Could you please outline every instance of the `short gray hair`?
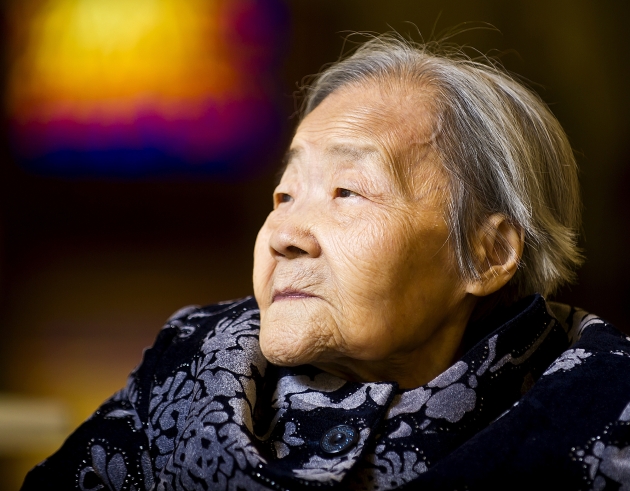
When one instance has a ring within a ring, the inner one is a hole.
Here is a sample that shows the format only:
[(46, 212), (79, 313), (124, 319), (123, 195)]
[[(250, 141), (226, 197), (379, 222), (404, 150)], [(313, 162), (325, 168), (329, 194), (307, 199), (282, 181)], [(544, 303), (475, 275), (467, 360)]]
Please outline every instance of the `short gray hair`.
[(431, 90), (438, 129), (433, 144), (448, 175), (450, 190), (448, 223), (455, 256), (462, 278), (473, 279), (480, 277), (480, 266), (473, 252), (474, 233), (489, 215), (498, 213), (523, 230), (526, 243), (520, 265), (514, 277), (502, 290), (503, 301), (509, 302), (536, 292), (546, 295), (554, 293), (560, 285), (574, 281), (575, 271), (582, 261), (577, 239), (581, 221), (581, 204), (576, 161), (566, 135), (559, 122), (538, 95), (526, 87), (496, 63), (486, 59), (471, 59), (460, 50), (435, 43), (420, 44), (405, 40), (395, 34), (385, 34), (371, 39), (360, 46), (349, 56), (325, 69), (306, 89), (301, 118), (315, 109), (328, 95), (344, 86), (401, 81), (409, 87), (420, 86)]

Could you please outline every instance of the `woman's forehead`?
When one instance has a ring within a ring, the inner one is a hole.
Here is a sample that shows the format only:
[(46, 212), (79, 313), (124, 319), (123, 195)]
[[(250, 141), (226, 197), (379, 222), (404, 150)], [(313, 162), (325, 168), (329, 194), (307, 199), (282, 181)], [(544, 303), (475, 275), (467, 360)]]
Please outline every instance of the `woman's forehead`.
[(434, 118), (424, 90), (410, 95), (407, 90), (394, 91), (386, 90), (374, 83), (342, 88), (325, 98), (320, 105), (307, 115), (297, 129), (295, 136), (285, 158), (286, 168), (295, 164), (302, 165), (309, 163), (309, 154), (328, 160), (341, 167), (353, 166), (362, 167), (378, 166), (387, 170), (397, 180), (403, 180), (402, 184), (406, 186), (411, 175), (403, 176), (421, 163), (430, 152), (433, 139)]
[(347, 134), (353, 134), (357, 137), (368, 139), (376, 138), (385, 133), (395, 133), (408, 137), (425, 139), (433, 133), (435, 118), (430, 89), (416, 84), (397, 83), (393, 85), (376, 81), (370, 81), (360, 84), (341, 87), (329, 95), (310, 113), (302, 121), (295, 136), (301, 132), (310, 133), (312, 137), (325, 133), (338, 133), (342, 137)]

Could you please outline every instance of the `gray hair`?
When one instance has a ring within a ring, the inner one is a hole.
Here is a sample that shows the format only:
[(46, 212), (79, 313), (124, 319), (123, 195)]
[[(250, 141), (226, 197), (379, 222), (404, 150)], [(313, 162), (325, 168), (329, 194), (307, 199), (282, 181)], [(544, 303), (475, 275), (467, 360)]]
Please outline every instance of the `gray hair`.
[(537, 94), (516, 80), (501, 67), (485, 58), (481, 61), (472, 59), (458, 49), (443, 46), (439, 43), (419, 44), (407, 41), (394, 34), (386, 34), (374, 38), (363, 44), (348, 57), (326, 68), (306, 90), (302, 118), (312, 111), (329, 95), (342, 87), (376, 82), (385, 85), (394, 80), (407, 83), (407, 87), (424, 87), (432, 91), (437, 128), (433, 144), (449, 179), (450, 197), (447, 220), (456, 260), (463, 279), (480, 278), (480, 267), (473, 251), (475, 232), (491, 214), (499, 213), (524, 232), (525, 245), (518, 271), (501, 292), (504, 301), (512, 301), (535, 292), (550, 296), (561, 284), (575, 281), (575, 271), (583, 259), (576, 243), (581, 221), (581, 204), (576, 162), (565, 132), (550, 110)]

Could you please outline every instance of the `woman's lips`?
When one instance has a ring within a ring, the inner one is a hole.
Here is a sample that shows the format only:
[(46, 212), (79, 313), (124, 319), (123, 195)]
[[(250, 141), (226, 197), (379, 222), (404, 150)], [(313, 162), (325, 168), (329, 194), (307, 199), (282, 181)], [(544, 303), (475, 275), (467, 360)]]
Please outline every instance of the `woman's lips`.
[(274, 292), (272, 299), (272, 303), (277, 301), (284, 300), (290, 300), (310, 298), (314, 298), (317, 296), (307, 292), (296, 290), (287, 289), (285, 290)]

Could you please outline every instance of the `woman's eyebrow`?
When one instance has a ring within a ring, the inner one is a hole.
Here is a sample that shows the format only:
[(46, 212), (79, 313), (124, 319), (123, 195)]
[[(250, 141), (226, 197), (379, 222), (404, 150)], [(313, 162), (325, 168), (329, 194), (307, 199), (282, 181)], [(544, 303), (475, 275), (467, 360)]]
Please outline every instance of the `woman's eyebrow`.
[(282, 159), (282, 164), (276, 173), (275, 183), (276, 187), (279, 183), (283, 175), (292, 161), (296, 159), (299, 154), (301, 153), (301, 149), (297, 148), (289, 148), (285, 153)]
[(359, 145), (342, 143), (340, 144), (335, 144), (327, 148), (325, 153), (335, 157), (340, 157), (355, 161), (359, 161), (372, 160), (376, 157), (380, 157), (380, 152), (376, 147), (369, 145)]
[[(336, 143), (326, 148), (324, 153), (327, 157), (340, 158), (345, 161), (360, 162), (373, 161), (381, 158), (381, 154), (377, 147), (370, 145), (359, 145), (347, 143)], [(282, 165), (278, 171), (276, 177), (276, 185), (279, 183), (282, 176), (290, 165), (303, 154), (303, 149), (299, 147), (294, 147), (287, 150), (282, 160)]]
[(283, 165), (283, 169), (291, 163), (291, 161), (298, 157), (301, 152), (302, 154), (302, 150), (299, 148), (289, 148), (286, 152), (282, 160)]
[[(336, 143), (326, 148), (324, 154), (334, 157), (342, 157), (347, 159), (360, 161), (364, 160), (371, 159), (375, 156), (380, 156), (380, 153), (377, 147), (370, 145), (360, 145), (345, 143)], [(294, 160), (298, 158), (303, 152), (302, 148), (298, 147), (294, 147), (287, 150), (282, 160), (283, 165), (281, 170), (285, 170), (288, 165)]]

